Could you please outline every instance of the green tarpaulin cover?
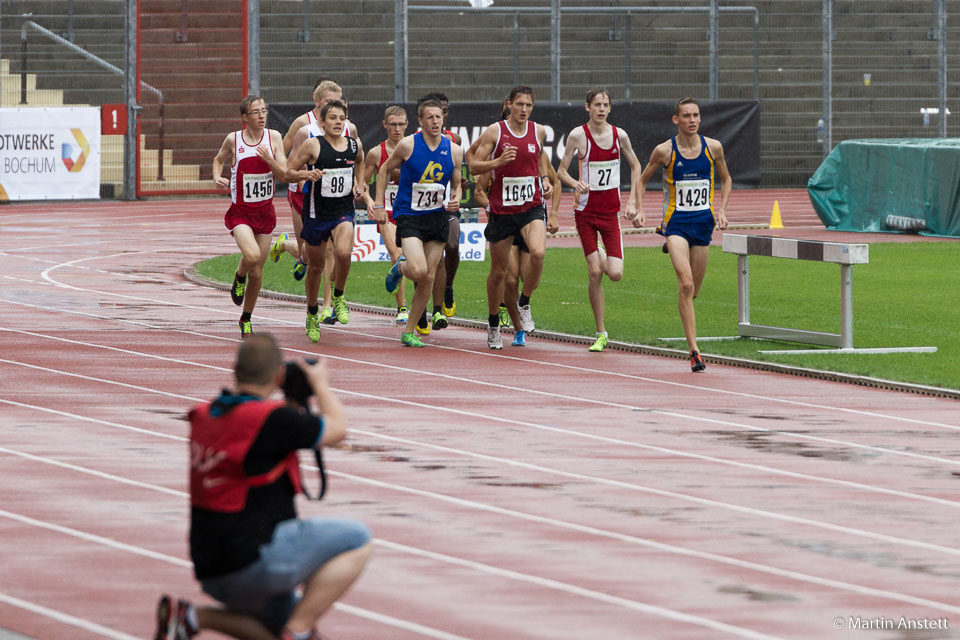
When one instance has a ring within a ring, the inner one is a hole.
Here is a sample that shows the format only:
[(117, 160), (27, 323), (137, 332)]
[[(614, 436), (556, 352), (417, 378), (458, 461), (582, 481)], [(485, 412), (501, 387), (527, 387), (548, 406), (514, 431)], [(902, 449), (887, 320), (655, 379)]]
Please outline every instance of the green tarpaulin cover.
[(929, 235), (960, 237), (960, 139), (864, 139), (845, 141), (836, 146), (808, 182), (808, 193), (814, 209), (827, 228), (836, 230), (874, 232), (891, 232), (914, 231)]

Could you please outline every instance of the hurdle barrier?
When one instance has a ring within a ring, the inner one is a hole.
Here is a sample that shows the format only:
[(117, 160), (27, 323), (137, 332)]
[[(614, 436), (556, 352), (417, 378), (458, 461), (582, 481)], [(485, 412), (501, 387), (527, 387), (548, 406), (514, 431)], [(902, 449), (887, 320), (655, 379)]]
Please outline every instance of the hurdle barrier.
[[(833, 242), (725, 233), (723, 237), (723, 252), (738, 255), (738, 337), (752, 337), (835, 347), (837, 351), (813, 350), (788, 350), (762, 351), (766, 353), (848, 353), (935, 352), (937, 347), (903, 347), (855, 349), (853, 345), (854, 335), (852, 266), (858, 264), (869, 264), (869, 244)], [(749, 259), (750, 255), (834, 263), (840, 265), (841, 279), (840, 301), (841, 307), (841, 329), (839, 334), (756, 324), (750, 323), (750, 300)]]

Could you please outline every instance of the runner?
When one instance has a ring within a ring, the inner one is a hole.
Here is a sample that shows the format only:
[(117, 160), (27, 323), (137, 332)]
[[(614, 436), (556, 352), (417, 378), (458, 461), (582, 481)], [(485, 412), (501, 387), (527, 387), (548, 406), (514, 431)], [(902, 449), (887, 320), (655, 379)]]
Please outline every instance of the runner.
[(529, 335), (535, 328), (530, 307), (530, 297), (539, 284), (544, 260), (546, 229), (553, 233), (558, 229), (557, 219), (552, 211), (545, 227), (546, 214), (541, 184), (541, 161), (545, 132), (543, 126), (528, 120), (534, 105), (534, 91), (530, 87), (518, 86), (511, 91), (507, 104), (511, 114), (506, 120), (493, 124), (484, 131), (475, 157), (469, 166), (474, 176), (494, 170), (490, 199), (490, 220), (484, 234), (490, 243), (491, 267), (487, 282), (488, 314), (488, 348), (502, 349), (498, 311), (503, 283), (514, 236), (520, 236), (530, 250), (528, 267), (523, 275), (523, 290), (516, 305), (520, 315), (522, 330)]
[(341, 324), (349, 323), (349, 314), (344, 295), (345, 284), (350, 270), (354, 231), (354, 199), (365, 199), (371, 214), (373, 204), (362, 183), (363, 150), (359, 141), (352, 137), (343, 137), (342, 132), (346, 124), (346, 105), (336, 100), (324, 106), (321, 111), (324, 136), (311, 138), (302, 144), (289, 169), (283, 169), (273, 161), (270, 168), (287, 179), (297, 170), (306, 165), (320, 174), (320, 181), (313, 183), (305, 196), (302, 215), (304, 224), (301, 234), (308, 259), (305, 287), (307, 302), (306, 333), (312, 343), (320, 339), (320, 323), (318, 298), (321, 274), (326, 260), (326, 244), (332, 240), (334, 259), (336, 263), (333, 297), (333, 312)]
[[(694, 300), (698, 295), (706, 270), (714, 224), (725, 230), (727, 225), (726, 208), (733, 183), (725, 161), (722, 144), (717, 140), (698, 134), (701, 120), (699, 104), (694, 98), (683, 98), (676, 103), (672, 121), (677, 127), (678, 135), (656, 146), (641, 177), (637, 196), (638, 218), (644, 220), (642, 204), (646, 185), (659, 168), (663, 167), (664, 197), (663, 223), (656, 231), (665, 237), (669, 255), (677, 277), (679, 314), (690, 353), (691, 368), (694, 373), (706, 369), (697, 346)], [(721, 182), (720, 205), (714, 214), (714, 192), (717, 175)]]
[[(613, 283), (621, 280), (623, 272), (623, 250), (618, 217), (621, 205), (620, 190), (620, 157), (625, 158), (630, 167), (630, 194), (625, 211), (625, 218), (637, 226), (642, 226), (644, 218), (638, 215), (635, 184), (641, 173), (641, 165), (633, 151), (629, 138), (625, 131), (609, 124), (607, 119), (611, 109), (609, 94), (606, 90), (594, 88), (587, 92), (586, 109), (589, 114), (589, 122), (569, 134), (558, 174), (563, 183), (574, 189), (576, 196), (574, 211), (576, 225), (585, 256), (588, 270), (588, 293), (595, 320), (597, 338), (588, 351), (601, 352), (607, 344), (608, 336), (604, 322), (604, 296), (602, 281), (604, 273)], [(573, 179), (567, 171), (575, 153), (579, 158), (579, 180)], [(598, 234), (603, 246), (598, 245)]]
[[(403, 138), (378, 173), (376, 205), (374, 209), (374, 219), (381, 224), (386, 220), (384, 202), (388, 177), (393, 170), (400, 169), (398, 191), (394, 206), (394, 216), (403, 254), (392, 266), (386, 278), (386, 287), (389, 293), (395, 291), (402, 277), (410, 277), (417, 286), (410, 307), (410, 317), (400, 339), (405, 346), (422, 347), (423, 343), (414, 331), (417, 321), (426, 308), (436, 271), (448, 236), (449, 212), (459, 210), (460, 188), (459, 177), (463, 149), (442, 134), (442, 109), (439, 102), (431, 100), (418, 105), (419, 133)], [(447, 199), (447, 185), (453, 182)]]
[[(315, 107), (294, 120), (284, 138), (284, 149), (288, 156), (288, 161), (292, 160), (302, 144), (309, 138), (323, 136), (322, 119), (320, 115), (322, 108), (329, 103), (342, 100), (342, 88), (333, 80), (326, 78), (318, 78), (314, 85), (313, 96)], [(288, 190), (288, 199), (298, 246), (295, 254), (289, 241), (271, 248), (271, 257), (276, 263), (283, 252), (289, 253), (297, 259), (292, 272), (295, 279), (302, 280), (307, 270), (307, 262), (302, 261), (303, 243), (300, 236), (302, 225), (301, 211), (304, 194), (300, 186), (291, 184)], [(333, 324), (337, 321), (332, 309), (331, 283), (334, 277), (332, 273), (335, 262), (330, 245), (327, 251), (324, 271), (322, 275), (323, 295), (323, 307), (320, 314), (321, 322), (328, 324)], [(348, 120), (342, 132), (344, 137), (353, 137), (359, 140), (359, 136), (355, 125)], [(309, 185), (304, 186), (309, 190)]]
[[(276, 225), (276, 215), (273, 203), (275, 185), (271, 169), (263, 157), (268, 157), (279, 167), (286, 169), (286, 160), (280, 152), (282, 141), (278, 130), (266, 129), (267, 111), (265, 103), (259, 96), (247, 95), (239, 105), (244, 128), (227, 135), (212, 163), (213, 178), (216, 188), (231, 191), (231, 204), (225, 216), (225, 226), (233, 236), (242, 254), (231, 289), (231, 298), (236, 305), (244, 307), (238, 324), (243, 338), (253, 334), (251, 318), (262, 284), (263, 267), (267, 259), (271, 244), (271, 235)], [(231, 174), (229, 180), (221, 176), (225, 164), (230, 164)]]
[[(365, 166), (364, 184), (369, 185), (371, 179), (386, 162), (398, 143), (403, 139), (408, 123), (406, 112), (401, 106), (393, 105), (386, 109), (382, 123), (387, 132), (387, 139), (371, 149), (366, 155)], [(396, 241), (396, 224), (393, 217), (393, 204), (396, 196), (399, 171), (393, 171), (386, 190), (384, 203), (387, 219), (383, 224), (378, 225), (378, 229), (390, 256), (391, 262), (396, 262), (402, 253)], [(401, 280), (395, 294), (397, 307), (396, 324), (405, 324), (409, 317), (409, 312), (405, 302), (404, 280)]]

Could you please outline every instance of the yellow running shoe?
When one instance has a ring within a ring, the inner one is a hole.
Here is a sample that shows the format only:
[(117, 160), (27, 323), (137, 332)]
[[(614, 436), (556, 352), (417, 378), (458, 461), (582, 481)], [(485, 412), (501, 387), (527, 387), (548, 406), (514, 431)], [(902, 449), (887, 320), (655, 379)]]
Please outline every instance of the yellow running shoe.
[(269, 258), (275, 263), (277, 263), (284, 251), (283, 246), (288, 238), (287, 233), (281, 233), (271, 247), (269, 254)]
[(588, 351), (593, 352), (599, 352), (603, 351), (606, 346), (608, 342), (608, 337), (602, 334), (598, 334), (595, 341), (588, 349)]
[(305, 328), (307, 336), (312, 343), (315, 343), (319, 341), (321, 334), (319, 319), (317, 314), (308, 314), (306, 316)]
[(349, 311), (346, 304), (345, 297), (342, 295), (333, 297), (333, 313), (335, 314), (337, 321), (344, 325), (349, 323), (350, 317)]

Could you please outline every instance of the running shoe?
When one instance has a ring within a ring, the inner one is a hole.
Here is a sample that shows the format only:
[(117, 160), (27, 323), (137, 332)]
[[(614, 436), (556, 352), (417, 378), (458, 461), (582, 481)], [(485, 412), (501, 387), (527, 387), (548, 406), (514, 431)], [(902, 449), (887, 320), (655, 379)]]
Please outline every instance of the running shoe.
[(291, 272), (293, 276), (296, 281), (300, 281), (304, 278), (307, 271), (307, 265), (298, 259), (295, 264)]
[(409, 312), (407, 306), (398, 307), (396, 318), (395, 320), (397, 324), (404, 324), (408, 321), (409, 317)]
[(323, 324), (332, 325), (336, 323), (337, 319), (333, 314), (332, 308), (328, 307), (323, 307), (320, 312), (319, 317), (319, 321)]
[(403, 276), (400, 270), (400, 264), (406, 260), (405, 256), (401, 255), (399, 259), (393, 264), (385, 279), (385, 286), (388, 293), (394, 293), (398, 287)]
[(239, 306), (243, 304), (246, 285), (246, 282), (240, 282), (238, 272), (235, 272), (235, 277), (230, 291), (232, 300), (235, 305)]
[(169, 595), (163, 594), (158, 602), (156, 610), (156, 614), (157, 628), (154, 636), (154, 640), (168, 640), (172, 627), (174, 616), (174, 611), (172, 601)]
[(662, 253), (667, 254), (669, 253), (669, 248), (667, 243), (665, 241), (662, 246)]
[(602, 334), (598, 334), (596, 340), (588, 349), (591, 352), (602, 352), (607, 345), (608, 341), (608, 337)]
[(190, 640), (200, 633), (197, 622), (196, 613), (192, 604), (188, 601), (180, 599), (177, 606), (176, 621), (176, 625), (173, 631), (172, 640)]
[(532, 315), (531, 309), (529, 304), (523, 306), (521, 307), (518, 303), (517, 310), (520, 316), (521, 322), (521, 329), (527, 333), (533, 333), (535, 330), (535, 324)]
[(432, 319), (432, 323), (433, 329), (438, 330), (445, 329), (448, 325), (448, 321), (444, 314), (438, 311), (433, 314)]
[(487, 340), (488, 348), (495, 350), (502, 350), (502, 340), (499, 326), (495, 327), (488, 327), (488, 335)]
[(690, 360), (691, 368), (692, 372), (701, 372), (705, 370), (706, 366), (701, 357), (698, 351), (694, 350), (690, 354)]
[(318, 342), (321, 336), (321, 332), (319, 324), (319, 319), (317, 314), (308, 314), (306, 316), (305, 330), (307, 336), (312, 343)]
[(349, 323), (350, 316), (344, 296), (333, 296), (333, 310), (336, 316), (337, 321), (344, 325)]
[(454, 316), (456, 311), (456, 303), (452, 286), (445, 287), (442, 308), (443, 315), (449, 318)]
[(401, 341), (404, 346), (413, 347), (424, 347), (424, 344), (416, 334), (412, 332), (405, 332), (401, 334)]
[(427, 319), (426, 312), (424, 311), (420, 318), (416, 327), (416, 332), (421, 335), (430, 335), (431, 329)]
[(241, 333), (241, 338), (245, 338), (249, 336), (253, 335), (252, 324), (250, 320), (244, 321), (239, 321), (239, 326)]
[(511, 322), (510, 316), (508, 310), (505, 305), (501, 304), (499, 308), (499, 327), (505, 327), (510, 326)]
[(273, 244), (269, 252), (269, 258), (275, 263), (277, 263), (284, 251), (283, 246), (288, 238), (288, 234), (284, 232), (279, 235), (277, 239)]
[(518, 330), (515, 334), (514, 338), (512, 342), (512, 346), (521, 347), (526, 347), (526, 333), (522, 330)]

